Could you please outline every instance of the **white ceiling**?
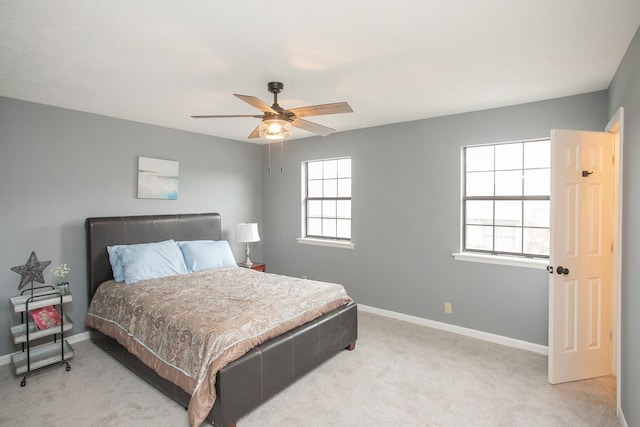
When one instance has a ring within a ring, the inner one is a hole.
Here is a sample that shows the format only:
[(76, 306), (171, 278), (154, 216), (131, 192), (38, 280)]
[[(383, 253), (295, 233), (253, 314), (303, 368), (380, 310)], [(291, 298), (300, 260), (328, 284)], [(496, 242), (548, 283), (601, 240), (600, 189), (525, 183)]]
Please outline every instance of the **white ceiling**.
[[(392, 2), (361, 0), (286, 1), (282, 0), (93, 0), (0, 0), (0, 95), (8, 97), (243, 141), (260, 121), (254, 118), (214, 119), (191, 119), (192, 114), (260, 114), (232, 93), (257, 96), (271, 106), (273, 100), (266, 83), (273, 80), (284, 82), (284, 90), (277, 101), (285, 108), (343, 101), (349, 102), (355, 113), (313, 117), (308, 119), (342, 131), (523, 103), (606, 89), (640, 23), (640, 0), (399, 0)], [(302, 130), (294, 129), (294, 139), (313, 135)]]

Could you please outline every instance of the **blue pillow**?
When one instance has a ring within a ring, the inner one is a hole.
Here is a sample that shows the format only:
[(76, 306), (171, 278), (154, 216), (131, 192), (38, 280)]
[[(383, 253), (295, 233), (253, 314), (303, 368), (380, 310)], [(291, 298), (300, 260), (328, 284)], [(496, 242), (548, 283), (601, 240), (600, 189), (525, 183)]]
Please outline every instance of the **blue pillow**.
[(229, 245), (227, 241), (223, 240), (218, 241), (206, 240), (198, 240), (194, 241), (189, 241), (177, 242), (184, 257), (185, 262), (189, 272), (196, 272), (209, 269), (213, 269), (229, 267), (237, 267), (237, 265)]
[(109, 260), (112, 268), (113, 276), (114, 280), (118, 282), (124, 282), (124, 271), (121, 258), (120, 258), (119, 250), (126, 245), (114, 245), (112, 246), (107, 246), (107, 250), (109, 255)]
[(161, 242), (129, 245), (124, 245), (117, 250), (121, 259), (124, 273), (124, 281), (128, 284), (135, 283), (140, 281), (188, 273), (181, 251), (175, 241), (171, 240)]

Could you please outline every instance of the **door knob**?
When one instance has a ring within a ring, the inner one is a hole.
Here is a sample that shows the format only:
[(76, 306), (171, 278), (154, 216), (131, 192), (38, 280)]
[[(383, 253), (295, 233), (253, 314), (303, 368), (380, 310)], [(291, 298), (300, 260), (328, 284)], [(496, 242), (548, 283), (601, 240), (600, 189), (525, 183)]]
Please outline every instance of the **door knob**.
[(568, 268), (565, 268), (561, 266), (558, 266), (556, 270), (558, 274), (561, 274), (568, 275), (570, 271), (569, 270)]

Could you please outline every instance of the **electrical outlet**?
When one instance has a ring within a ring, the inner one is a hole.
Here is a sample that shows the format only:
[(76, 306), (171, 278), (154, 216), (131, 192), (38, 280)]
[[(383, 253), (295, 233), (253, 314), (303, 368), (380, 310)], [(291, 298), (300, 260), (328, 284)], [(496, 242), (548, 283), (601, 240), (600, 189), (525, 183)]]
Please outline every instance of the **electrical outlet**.
[(444, 309), (445, 313), (450, 314), (452, 313), (452, 308), (451, 303), (445, 303), (444, 305)]

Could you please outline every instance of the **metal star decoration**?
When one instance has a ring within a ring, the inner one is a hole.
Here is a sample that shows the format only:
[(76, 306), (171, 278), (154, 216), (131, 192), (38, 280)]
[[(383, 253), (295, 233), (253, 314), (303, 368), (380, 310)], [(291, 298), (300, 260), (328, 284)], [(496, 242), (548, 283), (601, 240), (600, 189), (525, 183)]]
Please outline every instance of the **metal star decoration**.
[(39, 262), (36, 255), (35, 251), (32, 251), (27, 263), (24, 265), (12, 267), (11, 270), (21, 275), (21, 280), (18, 289), (19, 290), (26, 286), (29, 283), (35, 281), (40, 283), (44, 283), (43, 270), (52, 262), (50, 261)]

